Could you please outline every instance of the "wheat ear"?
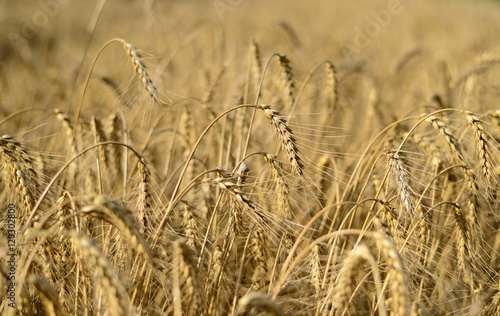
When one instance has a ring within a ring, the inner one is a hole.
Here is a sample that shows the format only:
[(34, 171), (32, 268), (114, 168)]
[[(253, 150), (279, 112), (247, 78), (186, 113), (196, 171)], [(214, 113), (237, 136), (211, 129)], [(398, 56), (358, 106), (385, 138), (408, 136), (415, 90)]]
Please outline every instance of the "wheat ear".
[[(0, 159), (4, 176), (4, 181), (8, 181), (7, 185), (16, 189), (17, 194), (17, 198), (21, 203), (24, 212), (29, 212), (34, 205), (35, 195), (38, 189), (38, 179), (33, 162), (26, 149), (17, 141), (7, 134), (0, 137)], [(22, 213), (18, 214), (19, 218), (23, 218)]]
[[(122, 142), (123, 127), (123, 123), (118, 113), (112, 113), (108, 118), (105, 125), (106, 125), (107, 138), (111, 141), (118, 142)], [(111, 168), (115, 175), (119, 176), (123, 173), (122, 167), (122, 163), (123, 149), (116, 146), (109, 146), (109, 156), (113, 157), (114, 163), (113, 168)]]
[(290, 127), (289, 127), (287, 118), (284, 117), (281, 113), (276, 110), (272, 109), (270, 105), (261, 105), (257, 107), (264, 111), (265, 114), (271, 124), (275, 129), (281, 141), (283, 147), (287, 153), (292, 169), (298, 175), (302, 176), (304, 167), (303, 163), (299, 155), (299, 151), (297, 147), (297, 142)]
[(459, 141), (449, 129), (448, 125), (444, 121), (438, 117), (433, 115), (426, 119), (426, 122), (432, 126), (436, 130), (444, 137), (446, 141), (459, 158), (459, 160), (465, 164), (468, 164), (463, 153), (463, 149)]
[(103, 220), (115, 226), (125, 237), (130, 244), (131, 247), (151, 261), (153, 260), (152, 251), (137, 227), (134, 220), (124, 206), (109, 197), (102, 196), (98, 196), (92, 199), (92, 205), (82, 208), (82, 214), (88, 214), (92, 216)]
[(359, 245), (354, 248), (344, 260), (342, 266), (334, 291), (334, 301), (335, 309), (338, 310), (341, 315), (345, 313), (353, 291), (352, 289), (357, 273), (360, 269), (361, 264), (365, 261), (366, 251), (370, 252), (367, 247), (363, 245)]
[[(72, 157), (76, 156), (78, 152), (78, 144), (75, 137), (75, 130), (68, 115), (64, 114), (61, 110), (56, 109), (54, 112), (57, 116), (57, 118), (61, 123), (66, 133), (66, 140), (69, 151), (68, 156)], [(68, 169), (69, 179), (74, 179), (77, 171), (77, 164), (71, 164)]]
[(409, 308), (409, 292), (407, 284), (405, 280), (405, 269), (403, 262), (395, 244), (389, 239), (382, 234), (375, 234), (375, 239), (379, 248), (384, 255), (388, 264), (391, 268), (391, 274), (389, 275), (391, 283), (392, 301), (392, 314), (396, 315), (407, 316)]
[(150, 179), (151, 175), (149, 167), (147, 162), (145, 158), (141, 157), (138, 163), (138, 165), (140, 180), (139, 191), (140, 189), (138, 200), (139, 218), (142, 222), (142, 225), (145, 231), (150, 227), (151, 223), (149, 222), (150, 220), (153, 202), (153, 201), (150, 189)]
[(268, 254), (266, 242), (266, 236), (264, 232), (260, 226), (256, 226), (252, 232), (251, 241), (251, 248), (254, 258), (256, 264), (254, 270), (252, 278), (252, 282), (255, 284), (257, 289), (262, 288), (265, 284), (267, 280), (267, 276), (268, 270), (267, 264)]
[(62, 316), (64, 315), (59, 299), (58, 293), (51, 284), (44, 279), (35, 276), (31, 276), (29, 280), (31, 284), (35, 287), (36, 290), (43, 299), (47, 314), (50, 316)]
[(496, 177), (493, 172), (493, 161), (491, 153), (487, 139), (487, 134), (484, 129), (479, 118), (472, 113), (468, 111), (463, 111), (469, 124), (475, 135), (481, 163), (481, 169), (485, 178), (490, 184), (497, 183)]
[[(256, 83), (256, 87), (260, 86), (259, 85), (260, 78), (262, 73), (262, 68), (260, 56), (260, 50), (258, 45), (256, 41), (252, 39), (251, 48), (251, 56), (252, 66), (251, 70), (252, 72), (252, 76)], [(258, 97), (262, 96), (262, 94)]]
[[(105, 133), (103, 124), (100, 119), (99, 120), (96, 116), (92, 117), (92, 124), (94, 129), (96, 141), (96, 143), (106, 142), (108, 140), (107, 137), (106, 133)], [(109, 154), (108, 149), (109, 146), (100, 146), (98, 149), (100, 162), (101, 161), (103, 163), (107, 171), (109, 168), (109, 164), (110, 158)]]
[(318, 244), (319, 245), (315, 245), (313, 249), (311, 250), (310, 263), (309, 263), (311, 268), (310, 275), (311, 281), (314, 287), (316, 292), (316, 296), (319, 296), (321, 292), (321, 282), (322, 278), (321, 274), (321, 270), (320, 247), (322, 247)]
[(289, 59), (284, 55), (279, 54), (275, 56), (277, 56), (281, 71), (282, 76), (282, 80), (284, 84), (285, 88), (284, 94), (285, 94), (287, 103), (290, 107), (294, 104), (295, 98), (293, 93), (294, 87), (295, 89), (295, 84)]
[(471, 290), (474, 294), (476, 285), (475, 286), (476, 277), (472, 266), (473, 262), (471, 245), (470, 226), (460, 206), (456, 203), (451, 203), (453, 210), (453, 214), (455, 219), (457, 235), (457, 245), (458, 251), (457, 255), (458, 261), (458, 265), (466, 277), (471, 286)]
[(237, 308), (236, 315), (247, 313), (251, 308), (256, 308), (256, 309), (264, 311), (269, 314), (276, 316), (282, 316), (284, 315), (282, 307), (274, 301), (267, 295), (262, 293), (256, 292), (252, 292), (247, 294), (240, 299), (239, 299)]
[(234, 233), (240, 233), (243, 226), (243, 222), (244, 214), (248, 216), (258, 225), (265, 228), (268, 224), (269, 217), (263, 212), (262, 207), (250, 199), (243, 190), (241, 185), (238, 185), (237, 178), (233, 178), (231, 174), (218, 167), (217, 171), (220, 177), (213, 179), (210, 178), (206, 180), (216, 184), (227, 194), (230, 203), (232, 203), (230, 221), (231, 222), (230, 226)]
[(106, 258), (101, 252), (89, 239), (82, 236), (75, 231), (69, 231), (67, 234), (71, 239), (75, 248), (81, 252), (81, 258), (85, 260), (89, 261), (89, 267), (96, 271), (98, 284), (102, 288), (102, 292), (106, 295), (111, 315), (130, 315), (130, 300), (124, 287), (117, 276), (115, 271)]
[[(384, 297), (382, 289), (381, 282), (376, 261), (367, 246), (363, 244), (358, 244), (349, 254), (345, 259), (336, 284), (334, 290), (334, 308), (340, 313), (337, 315), (345, 315), (349, 306), (349, 303), (355, 294), (352, 289), (353, 288), (355, 279), (362, 263), (365, 262), (369, 263), (372, 269), (372, 273), (374, 280), (377, 294), (379, 298), (378, 309), (379, 315), (386, 315)], [(357, 284), (355, 288), (359, 289), (359, 284)]]
[(122, 39), (118, 40), (122, 43), (130, 58), (141, 81), (145, 86), (150, 95), (154, 101), (159, 103), (160, 101), (157, 91), (157, 89), (150, 78), (146, 70), (146, 66), (142, 61), (142, 57), (135, 46), (129, 43)]
[(198, 227), (196, 221), (196, 215), (192, 212), (190, 204), (184, 203), (184, 210), (183, 214), (182, 225), (187, 241), (186, 240), (187, 245), (191, 247), (192, 250), (196, 250), (198, 243)]
[(206, 309), (206, 301), (203, 295), (203, 285), (199, 282), (195, 263), (194, 261), (192, 252), (183, 239), (179, 239), (174, 244), (174, 254), (184, 281), (184, 288), (187, 293), (185, 297), (188, 301), (184, 306), (188, 307), (192, 315), (201, 315), (205, 313)]
[[(425, 120), (443, 136), (453, 152), (455, 152), (463, 166), (468, 186), (468, 204), (470, 212), (468, 215), (472, 218), (474, 223), (477, 223), (477, 198), (478, 188), (476, 179), (476, 175), (474, 171), (467, 162), (463, 153), (463, 148), (460, 142), (450, 130), (446, 123), (436, 116), (431, 116)], [(476, 125), (477, 117), (470, 115), (468, 118), (469, 123), (475, 132), (479, 147), (480, 155), (484, 152), (484, 156), (482, 160), (483, 173), (488, 177), (488, 168), (491, 167), (489, 156), (489, 149), (484, 137), (485, 134), (481, 124)], [(471, 112), (465, 112), (466, 116)]]
[(330, 103), (334, 106), (335, 106), (338, 100), (337, 81), (336, 71), (335, 67), (331, 62), (327, 61), (325, 63), (325, 69), (327, 76), (327, 86), (330, 97), (331, 102)]
[(390, 170), (394, 176), (396, 181), (400, 196), (400, 199), (406, 210), (408, 214), (412, 216), (416, 213), (415, 203), (415, 198), (411, 188), (408, 182), (408, 175), (405, 169), (405, 165), (403, 162), (401, 157), (395, 150), (388, 148), (385, 153)]
[(276, 188), (278, 204), (278, 211), (280, 216), (288, 220), (292, 218), (291, 208), (289, 195), (290, 193), (289, 186), (286, 180), (286, 175), (285, 175), (280, 162), (278, 161), (277, 156), (269, 154), (264, 154), (264, 158), (270, 168), (270, 177), (276, 181)]

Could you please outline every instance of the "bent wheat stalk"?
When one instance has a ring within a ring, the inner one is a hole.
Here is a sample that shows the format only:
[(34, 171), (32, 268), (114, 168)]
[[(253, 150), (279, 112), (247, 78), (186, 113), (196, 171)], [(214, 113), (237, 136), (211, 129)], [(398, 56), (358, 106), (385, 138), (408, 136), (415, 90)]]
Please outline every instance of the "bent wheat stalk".
[(180, 200), (180, 199), (177, 195), (189, 165), (198, 147), (210, 129), (222, 118), (226, 115), (241, 108), (251, 108), (263, 110), (270, 123), (275, 129), (280, 137), (282, 144), (288, 155), (291, 165), (293, 171), (302, 176), (304, 167), (296, 146), (296, 141), (286, 119), (278, 111), (274, 110), (268, 105), (253, 105), (245, 104), (234, 107), (223, 112), (210, 123), (201, 134), (189, 154), (175, 186), (172, 193), (170, 201), (165, 211), (162, 219), (154, 235), (153, 240), (152, 247), (155, 247), (161, 232), (166, 224), (167, 218)]
[(162, 103), (158, 96), (157, 89), (150, 78), (146, 70), (146, 67), (142, 61), (141, 56), (138, 52), (136, 47), (123, 39), (119, 38), (114, 38), (105, 43), (100, 49), (96, 55), (93, 61), (86, 78), (82, 94), (79, 102), (74, 121), (74, 127), (75, 131), (77, 130), (83, 104), (86, 93), (90, 80), (91, 75), (97, 61), (97, 60), (106, 47), (113, 43), (117, 42), (122, 44), (127, 52), (130, 58), (134, 65), (136, 73), (137, 73), (141, 81), (145, 85), (148, 92), (155, 102)]

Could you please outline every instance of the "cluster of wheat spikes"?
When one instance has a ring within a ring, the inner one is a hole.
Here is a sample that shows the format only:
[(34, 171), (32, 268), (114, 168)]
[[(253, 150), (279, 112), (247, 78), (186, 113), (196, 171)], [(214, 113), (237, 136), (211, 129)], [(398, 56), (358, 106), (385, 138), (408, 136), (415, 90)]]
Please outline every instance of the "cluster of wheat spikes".
[[(434, 48), (414, 47), (388, 62), (377, 60), (375, 51), (361, 52), (348, 62), (338, 53), (327, 59), (303, 56), (300, 32), (283, 21), (245, 38), (247, 45), (232, 56), (220, 56), (221, 35), (211, 30), (190, 37), (160, 33), (169, 46), (157, 59), (140, 49), (156, 50), (152, 40), (148, 48), (123, 38), (104, 39), (90, 66), (83, 62), (77, 76), (61, 65), (58, 70), (71, 81), (52, 75), (54, 65), (43, 68), (35, 54), (52, 49), (37, 37), (32, 39), (32, 53), (0, 54), (16, 71), (0, 74), (0, 166), (0, 314), (5, 315), (386, 315), (500, 315), (500, 165), (500, 126), (498, 54), (488, 50), (474, 37), (475, 64), (459, 65), (454, 57), (435, 59)], [(8, 204), (15, 204), (15, 308), (8, 307), (11, 270), (7, 210)], [(152, 0), (144, 8), (148, 17), (155, 17)], [(30, 79), (41, 87), (33, 91)]]

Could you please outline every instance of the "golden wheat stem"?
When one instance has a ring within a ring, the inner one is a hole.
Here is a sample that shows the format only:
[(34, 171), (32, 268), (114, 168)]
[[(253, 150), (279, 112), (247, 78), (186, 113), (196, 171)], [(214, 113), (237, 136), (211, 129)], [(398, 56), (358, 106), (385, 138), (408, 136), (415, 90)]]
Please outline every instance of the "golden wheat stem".
[(0, 122), (0, 126), (1, 126), (13, 118), (19, 115), (33, 111), (39, 111), (44, 112), (53, 113), (53, 110), (50, 110), (46, 108), (34, 107), (30, 108), (28, 108), (17, 111), (14, 112), (7, 116), (1, 121)]
[[(239, 272), (234, 291), (234, 295), (232, 305), (232, 311), (235, 311), (236, 305), (237, 304), (238, 290), (240, 286), (241, 282), (241, 279), (244, 273), (243, 272), (244, 265), (246, 258), (247, 250), (249, 246), (254, 229), (258, 226), (254, 225), (253, 225), (246, 239), (245, 245), (244, 245), (243, 249), (243, 253), (241, 257), (240, 264)], [(220, 270), (219, 273), (221, 273)]]
[[(253, 104), (257, 105), (259, 101), (260, 95), (261, 97), (261, 92), (263, 85), (264, 78), (268, 68), (272, 60), (275, 56), (279, 56), (279, 54), (275, 53), (269, 57), (263, 70), (262, 73), (255, 101), (255, 103)], [(242, 157), (246, 156), (250, 141), (250, 138), (255, 119), (257, 108), (254, 108), (249, 125), (248, 130), (248, 132), (243, 150)]]
[[(100, 147), (96, 147), (96, 162), (97, 178), (98, 182), (99, 194), (102, 195), (103, 191), (102, 182), (102, 178), (100, 154)], [(92, 124), (94, 135), (95, 144), (101, 143), (100, 142), (100, 138), (98, 130), (98, 124), (95, 117), (92, 117)]]
[(327, 65), (325, 66), (332, 65), (333, 68), (333, 64), (331, 62), (327, 60), (323, 60), (317, 64), (310, 70), (302, 83), (302, 84), (292, 105), (289, 112), (288, 117), (287, 119), (290, 120), (301, 97), (305, 88), (314, 74), (322, 65)]
[(114, 38), (105, 43), (100, 49), (96, 55), (87, 74), (87, 76), (85, 80), (83, 91), (79, 101), (74, 121), (74, 130), (73, 138), (76, 137), (76, 132), (78, 125), (84, 100), (86, 93), (90, 80), (91, 75), (97, 61), (97, 60), (106, 47), (115, 42), (121, 42), (121, 39), (117, 38)]
[(259, 107), (252, 105), (245, 104), (234, 107), (223, 112), (212, 121), (199, 136), (184, 164), (184, 166), (180, 174), (172, 193), (170, 201), (165, 210), (163, 217), (153, 238), (153, 248), (155, 247), (161, 231), (166, 223), (168, 217), (178, 202), (177, 194), (179, 190), (184, 177), (195, 152), (203, 139), (208, 132), (212, 127), (216, 123), (227, 114), (242, 108), (248, 108), (250, 107), (256, 109)]
[(151, 96), (156, 102), (161, 103), (157, 93), (156, 88), (149, 77), (145, 69), (145, 66), (141, 60), (141, 56), (138, 52), (134, 45), (131, 44), (120, 38), (113, 38), (104, 44), (100, 49), (94, 58), (85, 80), (83, 91), (78, 105), (74, 122), (75, 132), (77, 128), (85, 96), (87, 91), (90, 80), (91, 75), (99, 57), (106, 47), (113, 43), (117, 42), (122, 44), (129, 55), (141, 80), (146, 86), (147, 89)]
[(197, 264), (197, 269), (201, 268), (200, 267), (203, 256), (204, 251), (208, 241), (209, 235), (211, 228), (216, 216), (218, 208), (222, 200), (222, 195), (219, 195), (216, 202), (214, 206), (214, 210), (211, 215), (204, 238), (200, 252), (200, 255)]

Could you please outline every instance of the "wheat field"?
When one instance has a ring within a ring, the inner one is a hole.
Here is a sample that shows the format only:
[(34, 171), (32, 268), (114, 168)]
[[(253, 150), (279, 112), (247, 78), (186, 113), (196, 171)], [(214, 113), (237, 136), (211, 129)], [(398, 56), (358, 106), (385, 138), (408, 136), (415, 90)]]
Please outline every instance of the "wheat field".
[(98, 0), (91, 2), (65, 0), (5, 1), (0, 1), (0, 313), (8, 315), (500, 315), (500, 197), (500, 3), (493, 1), (424, 0), (290, 1), (197, 0), (173, 1)]

